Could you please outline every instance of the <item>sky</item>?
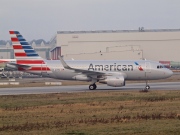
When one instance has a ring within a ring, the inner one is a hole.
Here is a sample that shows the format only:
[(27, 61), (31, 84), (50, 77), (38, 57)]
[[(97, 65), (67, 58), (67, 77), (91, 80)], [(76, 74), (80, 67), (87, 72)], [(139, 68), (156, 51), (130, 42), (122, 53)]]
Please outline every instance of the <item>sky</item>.
[(16, 30), (20, 32), (28, 41), (35, 39), (43, 39), (48, 41), (54, 36), (57, 31), (71, 31), (104, 30), (138, 30), (139, 27), (143, 27), (146, 29), (180, 29), (180, 0), (0, 0), (0, 40), (11, 40), (8, 31), (11, 30)]

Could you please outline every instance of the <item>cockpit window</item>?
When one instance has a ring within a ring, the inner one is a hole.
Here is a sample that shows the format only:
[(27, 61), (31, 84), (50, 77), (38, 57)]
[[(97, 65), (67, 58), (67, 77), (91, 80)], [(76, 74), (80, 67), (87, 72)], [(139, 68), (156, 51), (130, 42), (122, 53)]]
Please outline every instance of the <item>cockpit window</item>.
[(162, 65), (158, 65), (157, 68), (157, 69), (161, 68), (165, 68), (166, 67)]

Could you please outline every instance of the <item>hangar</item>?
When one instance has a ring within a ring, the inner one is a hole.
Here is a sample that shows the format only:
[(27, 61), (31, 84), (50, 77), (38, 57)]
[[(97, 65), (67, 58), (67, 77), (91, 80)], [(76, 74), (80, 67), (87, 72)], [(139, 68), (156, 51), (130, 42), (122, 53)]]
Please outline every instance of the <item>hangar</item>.
[(50, 48), (51, 55), (51, 59), (58, 59), (58, 55), (63, 55), (64, 59), (69, 60), (73, 59), (78, 60), (105, 60), (116, 59), (121, 60), (148, 59), (158, 61), (180, 61), (180, 29), (149, 29), (151, 30), (141, 28), (138, 30), (114, 30), (92, 31), (57, 31), (56, 35), (50, 40), (51, 50)]

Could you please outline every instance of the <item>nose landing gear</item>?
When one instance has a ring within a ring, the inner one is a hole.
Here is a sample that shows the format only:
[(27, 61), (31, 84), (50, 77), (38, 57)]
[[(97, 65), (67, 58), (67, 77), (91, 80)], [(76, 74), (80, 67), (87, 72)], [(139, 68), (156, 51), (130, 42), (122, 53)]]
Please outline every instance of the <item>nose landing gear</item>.
[(146, 85), (145, 89), (148, 90), (150, 89), (150, 86), (148, 85)]
[(146, 80), (146, 85), (144, 89), (142, 90), (139, 91), (141, 92), (149, 92), (150, 87), (147, 82)]

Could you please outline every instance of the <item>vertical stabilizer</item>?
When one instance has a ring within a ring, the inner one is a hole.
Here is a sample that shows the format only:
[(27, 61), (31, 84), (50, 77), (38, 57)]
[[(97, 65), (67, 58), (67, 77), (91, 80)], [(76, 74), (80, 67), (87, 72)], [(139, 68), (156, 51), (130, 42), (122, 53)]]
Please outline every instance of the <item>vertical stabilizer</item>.
[(32, 47), (23, 37), (18, 31), (9, 31), (10, 35), (11, 35), (11, 39), (14, 51), (14, 55), (17, 60), (24, 60), (28, 59), (33, 60), (41, 59), (42, 61), (42, 59), (36, 52)]
[[(9, 31), (10, 35), (11, 35), (11, 39), (14, 51), (14, 55), (16, 60), (16, 64), (18, 64), (18, 70), (26, 70), (28, 72), (35, 73), (39, 73), (50, 71), (50, 70), (47, 66), (43, 58), (39, 56), (37, 52), (34, 49), (23, 37), (18, 31)], [(25, 67), (30, 67), (28, 68), (23, 68)]]

